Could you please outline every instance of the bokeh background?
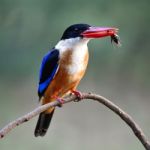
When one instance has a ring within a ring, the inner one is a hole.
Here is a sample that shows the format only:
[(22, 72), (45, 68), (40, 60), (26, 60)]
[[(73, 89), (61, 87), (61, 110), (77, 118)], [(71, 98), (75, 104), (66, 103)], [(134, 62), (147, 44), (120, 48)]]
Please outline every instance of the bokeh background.
[[(86, 92), (93, 92), (104, 96), (110, 99), (130, 114), (141, 127), (150, 139), (150, 78), (150, 27), (150, 0), (127, 0), (123, 1), (117, 0), (110, 1), (106, 0), (74, 0), (76, 1), (62, 0), (0, 0), (0, 127), (1, 129), (4, 125), (38, 106), (37, 88), (39, 68), (43, 55), (57, 43), (61, 36), (65, 28), (74, 23), (86, 23), (97, 26), (109, 26), (118, 27), (122, 43), (122, 47), (118, 48), (111, 45), (110, 38), (92, 40), (89, 44), (90, 60), (86, 74), (79, 87), (80, 90)], [(29, 122), (18, 127), (6, 136), (0, 143), (0, 150), (7, 150), (11, 149), (20, 150), (51, 150), (85, 150), (97, 149), (126, 150), (140, 150), (144, 149), (127, 125), (117, 116), (105, 107), (93, 101), (88, 100), (77, 103), (69, 103), (62, 108), (58, 108), (54, 115), (51, 126), (46, 136), (42, 138), (35, 138), (33, 134), (37, 117)]]

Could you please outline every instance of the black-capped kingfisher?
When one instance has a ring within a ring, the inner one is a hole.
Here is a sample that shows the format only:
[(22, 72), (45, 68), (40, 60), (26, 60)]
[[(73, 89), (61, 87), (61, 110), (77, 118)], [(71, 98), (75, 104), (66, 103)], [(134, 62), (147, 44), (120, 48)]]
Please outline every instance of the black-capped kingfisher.
[[(57, 99), (57, 100), (61, 101), (63, 97), (64, 96), (69, 93), (73, 93), (77, 95), (78, 96), (80, 96), (80, 92), (75, 90), (77, 87), (80, 81), (84, 75), (87, 67), (89, 56), (88, 49), (87, 45), (90, 40), (96, 38), (100, 38), (108, 36), (111, 36), (114, 41), (118, 29), (109, 27), (97, 27), (91, 26), (87, 24), (76, 24), (69, 26), (64, 32), (60, 40), (53, 49), (46, 54), (43, 59), (41, 64), (39, 81), (38, 94), (42, 105), (53, 101)], [(51, 108), (43, 112), (39, 115), (39, 117), (35, 130), (35, 136), (44, 136), (50, 124), (55, 108)]]

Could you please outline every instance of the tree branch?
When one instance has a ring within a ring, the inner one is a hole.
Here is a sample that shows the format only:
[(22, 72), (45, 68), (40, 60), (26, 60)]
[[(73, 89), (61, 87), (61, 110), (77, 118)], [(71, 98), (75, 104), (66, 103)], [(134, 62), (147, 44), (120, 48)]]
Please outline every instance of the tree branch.
[[(129, 115), (116, 105), (109, 100), (99, 95), (88, 93), (82, 93), (82, 100), (85, 99), (89, 99), (97, 101), (101, 103), (110, 109), (119, 116), (120, 116), (121, 119), (124, 120), (127, 125), (131, 128), (135, 135), (143, 145), (144, 146), (146, 150), (150, 150), (150, 144), (146, 137), (141, 129)], [(0, 131), (0, 139), (1, 139), (14, 128), (19, 125), (23, 123), (28, 121), (37, 115), (51, 107), (55, 107), (60, 105), (60, 103), (59, 101), (55, 101), (38, 107), (37, 108), (12, 122), (11, 122), (3, 128)], [(64, 100), (64, 104), (73, 101), (77, 100), (77, 97), (74, 95), (73, 95), (66, 97)]]

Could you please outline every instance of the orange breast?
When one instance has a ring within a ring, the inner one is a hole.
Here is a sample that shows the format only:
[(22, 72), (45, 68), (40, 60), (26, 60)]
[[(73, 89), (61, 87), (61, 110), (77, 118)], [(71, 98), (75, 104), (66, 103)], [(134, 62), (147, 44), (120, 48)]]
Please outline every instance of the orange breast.
[(69, 50), (65, 52), (64, 53), (61, 58), (59, 62), (59, 68), (57, 73), (52, 81), (48, 87), (45, 93), (44, 97), (45, 101), (44, 103), (46, 103), (53, 100), (56, 97), (61, 97), (67, 93), (71, 90), (75, 90), (75, 89), (79, 83), (84, 74), (88, 63), (88, 59), (89, 55), (88, 56), (88, 51), (87, 49), (87, 54), (86, 52), (83, 58), (83, 61), (80, 62), (84, 63), (79, 65), (85, 66), (80, 69), (80, 67), (76, 66), (79, 68), (74, 74), (70, 74), (68, 68), (69, 68), (73, 65), (72, 58), (73, 55), (72, 50)]

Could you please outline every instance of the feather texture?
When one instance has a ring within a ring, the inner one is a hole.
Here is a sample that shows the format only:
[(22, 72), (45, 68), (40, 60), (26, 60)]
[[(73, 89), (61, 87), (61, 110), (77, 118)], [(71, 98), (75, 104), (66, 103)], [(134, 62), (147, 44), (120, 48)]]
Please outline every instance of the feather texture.
[(50, 83), (54, 77), (57, 72), (58, 68), (59, 55), (59, 51), (57, 49), (53, 49), (53, 50), (48, 52), (44, 57), (42, 61), (41, 67), (40, 70), (39, 85), (38, 89), (38, 93), (39, 97), (43, 96), (44, 93)]

